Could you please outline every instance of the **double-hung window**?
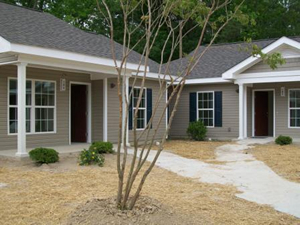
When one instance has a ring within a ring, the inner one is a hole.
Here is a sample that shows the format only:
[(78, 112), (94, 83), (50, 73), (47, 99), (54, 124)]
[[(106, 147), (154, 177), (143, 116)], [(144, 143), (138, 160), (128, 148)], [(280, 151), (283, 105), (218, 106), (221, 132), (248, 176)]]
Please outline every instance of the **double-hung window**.
[(201, 120), (207, 128), (208, 127), (214, 127), (214, 92), (212, 91), (208, 92), (198, 92), (197, 95), (198, 101), (197, 99), (198, 105), (197, 110), (198, 108), (197, 120)]
[[(48, 133), (55, 132), (55, 82), (49, 81), (27, 80), (26, 83), (26, 133)], [(18, 108), (17, 103), (17, 79), (9, 79), (9, 134), (17, 134), (18, 123), (17, 112)]]
[(289, 113), (290, 117), (289, 122), (289, 127), (294, 128), (300, 128), (300, 89), (292, 89), (290, 90), (289, 91)]
[(147, 110), (146, 105), (146, 88), (144, 88), (143, 91), (141, 101), (139, 106), (137, 109), (138, 98), (139, 100), (140, 91), (143, 89), (139, 88), (135, 87), (133, 90), (132, 102), (133, 106), (133, 113), (135, 113), (136, 109), (138, 110), (137, 119), (136, 129), (145, 129), (147, 121), (147, 115), (146, 117)]

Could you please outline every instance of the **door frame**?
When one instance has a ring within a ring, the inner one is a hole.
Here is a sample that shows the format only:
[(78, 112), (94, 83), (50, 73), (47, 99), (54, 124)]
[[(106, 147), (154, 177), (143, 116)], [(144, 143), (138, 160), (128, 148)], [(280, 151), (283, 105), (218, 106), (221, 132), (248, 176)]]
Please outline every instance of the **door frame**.
[(87, 113), (88, 111), (87, 120), (87, 134), (88, 132), (87, 139), (87, 143), (91, 143), (92, 141), (92, 102), (91, 87), (91, 83), (84, 82), (80, 82), (70, 81), (69, 84), (69, 145), (71, 145), (72, 144), (71, 139), (71, 97), (72, 99), (71, 89), (73, 84), (82, 85), (86, 85), (87, 87), (88, 92), (87, 97)]
[(255, 92), (272, 91), (273, 93), (273, 137), (276, 137), (276, 105), (275, 107), (276, 98), (275, 93), (276, 95), (275, 89), (253, 89), (252, 92), (252, 137), (255, 137)]

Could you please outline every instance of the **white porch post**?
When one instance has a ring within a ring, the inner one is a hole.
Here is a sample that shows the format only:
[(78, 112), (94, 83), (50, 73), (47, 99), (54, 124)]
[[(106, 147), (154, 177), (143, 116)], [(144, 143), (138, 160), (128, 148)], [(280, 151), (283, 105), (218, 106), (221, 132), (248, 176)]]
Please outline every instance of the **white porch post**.
[(239, 84), (239, 138), (237, 139), (244, 139), (244, 92), (245, 94), (244, 89), (245, 89), (244, 84)]
[(17, 97), (18, 103), (17, 102), (18, 107), (18, 111), (17, 115), (18, 119), (18, 125), (17, 146), (17, 151), (16, 156), (27, 156), (28, 154), (26, 150), (26, 70), (27, 64), (25, 63), (21, 63), (16, 66), (18, 66), (17, 73), (17, 87), (18, 99)]
[(243, 137), (246, 138), (247, 138), (247, 85), (245, 85), (244, 88), (244, 92), (243, 96), (244, 94), (243, 98), (244, 96), (243, 101), (243, 110), (244, 126), (244, 130)]
[(103, 141), (108, 141), (108, 135), (107, 137), (108, 127), (108, 121), (107, 123), (108, 115), (108, 83), (107, 78), (104, 78), (103, 81)]
[[(125, 124), (126, 110), (126, 102), (128, 102), (129, 98), (128, 94), (129, 92), (129, 77), (125, 75), (124, 75), (123, 79), (125, 79), (124, 82), (123, 88), (122, 92), (125, 93), (122, 95), (123, 99), (123, 104), (122, 106), (124, 110), (123, 111), (122, 117), (123, 119), (123, 123), (122, 132), (123, 130), (122, 137), (122, 141), (125, 134), (124, 129)], [(127, 131), (126, 141), (125, 145), (129, 146), (129, 134), (128, 123), (127, 121), (126, 133)], [(123, 145), (125, 144), (123, 143), (122, 143)], [(127, 119), (128, 121), (128, 118)]]

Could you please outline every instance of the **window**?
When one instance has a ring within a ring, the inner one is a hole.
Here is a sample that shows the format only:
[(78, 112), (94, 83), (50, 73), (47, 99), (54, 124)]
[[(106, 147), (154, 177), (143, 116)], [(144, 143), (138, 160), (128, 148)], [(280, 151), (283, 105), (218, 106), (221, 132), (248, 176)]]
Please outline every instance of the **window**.
[(214, 127), (214, 92), (198, 92), (198, 113), (197, 117), (198, 116), (197, 120), (199, 120), (203, 121), (204, 125), (208, 127)]
[(289, 90), (289, 113), (290, 117), (289, 122), (289, 126), (293, 128), (300, 128), (300, 89), (298, 90)]
[[(146, 106), (146, 88), (144, 88), (143, 91), (142, 98), (140, 104), (138, 108), (137, 121), (137, 129), (144, 129), (146, 126)], [(133, 105), (133, 114), (137, 108), (136, 108), (139, 97), (140, 92), (141, 88), (134, 88), (133, 91), (133, 99), (132, 97)]]
[(39, 133), (42, 132), (53, 132), (54, 130), (54, 121), (55, 99), (55, 84), (51, 82), (46, 82), (36, 81), (35, 84), (35, 132)]
[[(54, 128), (55, 100), (55, 83), (48, 81), (35, 81), (27, 80), (26, 83), (26, 133), (39, 133), (54, 132)], [(17, 103), (17, 79), (9, 79), (9, 134), (15, 134), (18, 132)]]

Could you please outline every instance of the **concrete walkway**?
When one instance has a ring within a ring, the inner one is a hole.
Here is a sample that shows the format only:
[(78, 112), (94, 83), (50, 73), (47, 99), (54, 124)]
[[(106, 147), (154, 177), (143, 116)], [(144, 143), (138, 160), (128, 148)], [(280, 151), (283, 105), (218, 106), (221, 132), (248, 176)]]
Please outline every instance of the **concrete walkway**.
[[(245, 150), (250, 148), (250, 144), (258, 143), (263, 144), (269, 142), (269, 139), (249, 139), (251, 140), (240, 141), (235, 144), (227, 144), (217, 148), (216, 151), (217, 160), (225, 162), (225, 164), (218, 165), (205, 163), (198, 160), (189, 159), (164, 151), (158, 159), (157, 166), (168, 170), (182, 176), (197, 179), (202, 182), (234, 185), (241, 193), (236, 196), (256, 203), (269, 205), (279, 211), (293, 215), (300, 218), (300, 184), (288, 181), (280, 177), (262, 162), (257, 160), (250, 154), (245, 154)], [(156, 152), (151, 152), (147, 161), (152, 161), (152, 160)], [(129, 153), (133, 153), (131, 149)]]

